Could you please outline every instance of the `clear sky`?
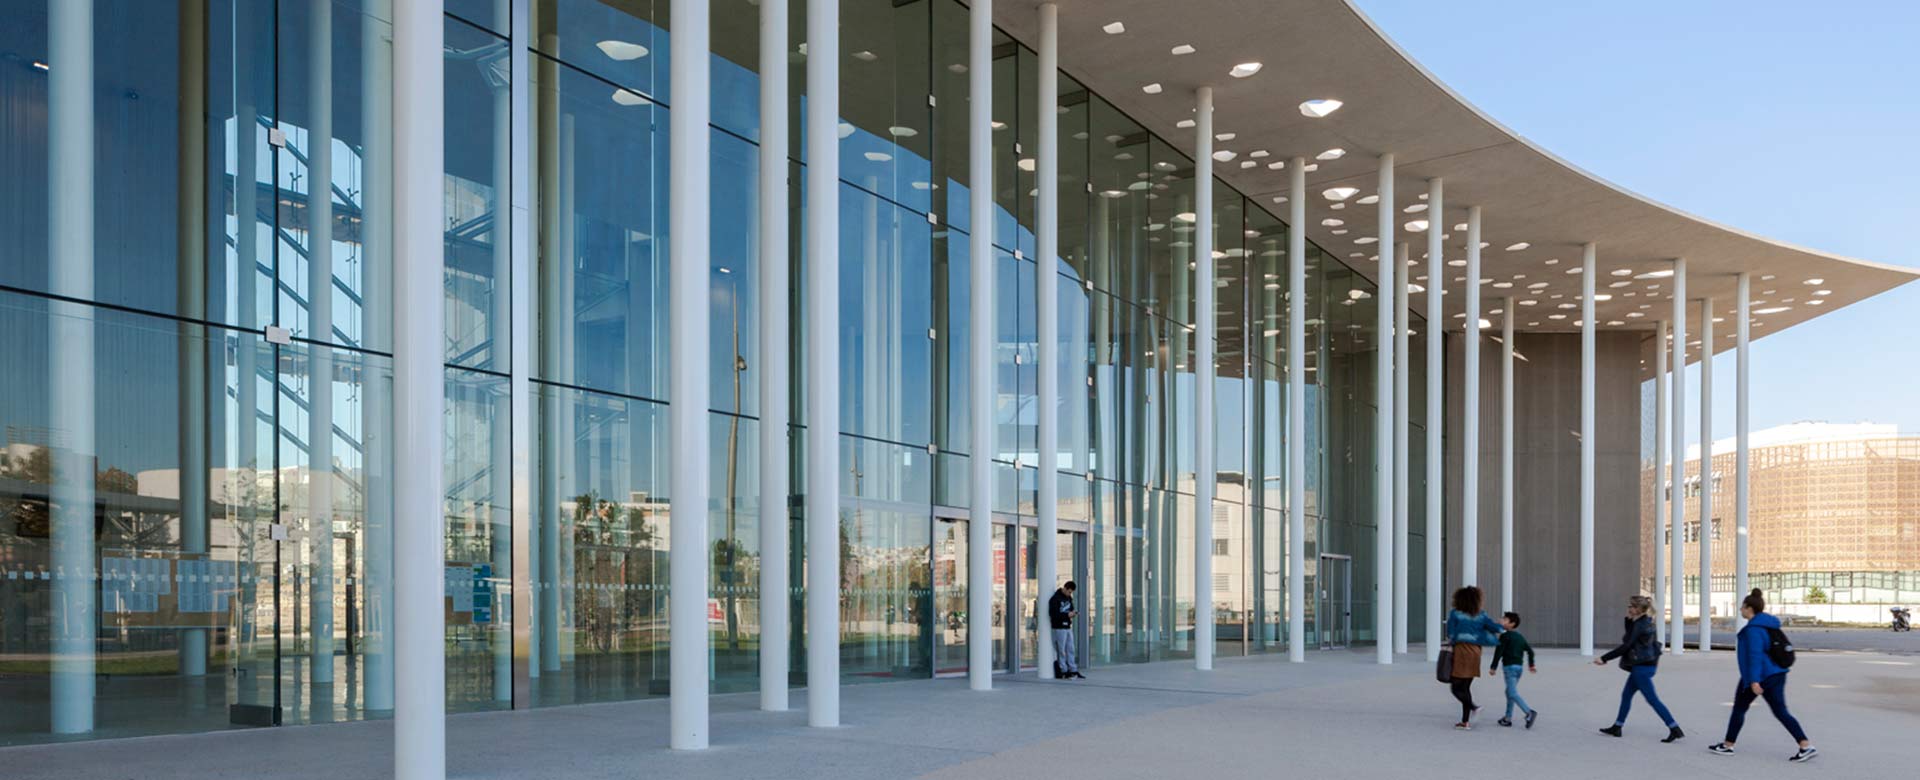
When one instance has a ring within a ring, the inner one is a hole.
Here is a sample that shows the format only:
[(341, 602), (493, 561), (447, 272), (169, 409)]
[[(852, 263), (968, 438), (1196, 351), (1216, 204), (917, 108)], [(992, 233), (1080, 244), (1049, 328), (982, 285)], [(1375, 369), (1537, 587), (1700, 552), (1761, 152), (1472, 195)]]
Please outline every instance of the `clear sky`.
[[(1910, 151), (1920, 135), (1920, 59), (1920, 4), (1906, 0), (1859, 0), (1821, 4), (1772, 0), (1615, 0), (1599, 3), (1498, 0), (1355, 0), (1358, 6), (1425, 67), (1503, 124), (1598, 176), (1701, 217), (1807, 247), (1884, 263), (1920, 268), (1914, 227), (1920, 224), (1920, 165)], [(1920, 430), (1920, 283), (1914, 283), (1753, 342), (1751, 427), (1758, 429), (1800, 420), (1897, 422), (1904, 431)], [(1715, 361), (1715, 438), (1732, 435), (1734, 355), (1729, 350)], [(1698, 441), (1698, 398), (1687, 411), (1690, 443)], [(1689, 372), (1688, 389), (1698, 396), (1698, 367)]]

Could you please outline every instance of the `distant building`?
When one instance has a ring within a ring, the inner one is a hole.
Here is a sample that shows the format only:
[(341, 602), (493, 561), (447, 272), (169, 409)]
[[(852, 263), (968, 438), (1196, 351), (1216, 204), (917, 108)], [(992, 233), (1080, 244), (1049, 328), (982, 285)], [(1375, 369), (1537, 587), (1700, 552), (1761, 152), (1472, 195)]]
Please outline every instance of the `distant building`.
[[(1873, 622), (1884, 620), (1887, 606), (1920, 603), (1920, 434), (1901, 434), (1895, 425), (1800, 422), (1751, 433), (1749, 586), (1762, 588), (1779, 610), (1831, 620)], [(1736, 497), (1734, 440), (1716, 440), (1711, 458), (1713, 569), (1712, 615), (1729, 618), (1737, 609), (1734, 575)], [(1687, 505), (1683, 530), (1685, 587), (1689, 612), (1698, 612), (1700, 457), (1697, 445), (1687, 452), (1686, 481), (1680, 494)], [(1655, 474), (1651, 462), (1643, 469), (1641, 579), (1650, 591), (1655, 577), (1655, 535), (1668, 531), (1668, 519), (1655, 516), (1656, 490), (1669, 490), (1672, 480)]]

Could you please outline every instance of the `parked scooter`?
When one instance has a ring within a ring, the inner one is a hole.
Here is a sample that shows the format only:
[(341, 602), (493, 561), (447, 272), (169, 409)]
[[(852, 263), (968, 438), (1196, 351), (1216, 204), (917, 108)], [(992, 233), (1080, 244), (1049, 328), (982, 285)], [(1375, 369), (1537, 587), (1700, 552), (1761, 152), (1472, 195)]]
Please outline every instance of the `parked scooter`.
[(1890, 627), (1893, 632), (1912, 631), (1910, 609), (1903, 607), (1895, 607), (1890, 609), (1893, 616)]

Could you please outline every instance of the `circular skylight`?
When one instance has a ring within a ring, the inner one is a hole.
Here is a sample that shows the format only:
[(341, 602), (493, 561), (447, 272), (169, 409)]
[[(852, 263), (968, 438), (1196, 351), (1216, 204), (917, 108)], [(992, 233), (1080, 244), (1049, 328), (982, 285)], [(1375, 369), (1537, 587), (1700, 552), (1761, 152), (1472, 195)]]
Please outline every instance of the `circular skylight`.
[(635, 43), (617, 40), (602, 40), (595, 46), (611, 59), (618, 61), (629, 61), (646, 56), (650, 51), (645, 46)]
[(1331, 99), (1313, 99), (1302, 102), (1298, 107), (1302, 115), (1311, 118), (1323, 118), (1337, 111), (1344, 105), (1342, 101)]

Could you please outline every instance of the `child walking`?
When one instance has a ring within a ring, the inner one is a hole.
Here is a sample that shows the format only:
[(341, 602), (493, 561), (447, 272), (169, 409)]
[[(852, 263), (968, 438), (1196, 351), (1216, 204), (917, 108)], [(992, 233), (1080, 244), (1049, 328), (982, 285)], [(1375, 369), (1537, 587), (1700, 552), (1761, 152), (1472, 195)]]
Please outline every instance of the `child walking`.
[(1505, 716), (1498, 721), (1499, 725), (1510, 728), (1513, 724), (1512, 718), (1516, 705), (1524, 715), (1525, 728), (1532, 729), (1538, 714), (1519, 694), (1518, 687), (1523, 671), (1522, 663), (1524, 659), (1524, 671), (1536, 673), (1534, 651), (1523, 635), (1517, 631), (1522, 619), (1516, 612), (1509, 611), (1504, 613), (1501, 622), (1506, 631), (1500, 635), (1489, 671), (1490, 677), (1505, 667), (1505, 687), (1506, 705)]

